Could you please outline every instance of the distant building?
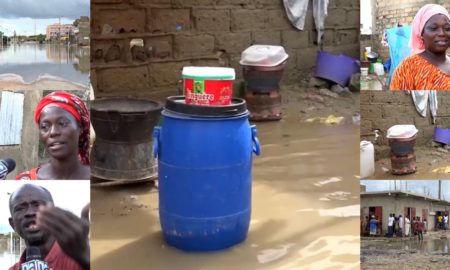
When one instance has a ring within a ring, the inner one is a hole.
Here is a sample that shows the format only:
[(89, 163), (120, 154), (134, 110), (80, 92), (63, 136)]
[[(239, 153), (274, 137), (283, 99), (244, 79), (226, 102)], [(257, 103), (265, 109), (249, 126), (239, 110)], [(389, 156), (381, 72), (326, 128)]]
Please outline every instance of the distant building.
[(76, 27), (75, 32), (75, 41), (77, 44), (86, 46), (89, 45), (90, 41), (90, 20), (88, 16), (81, 16), (80, 18), (74, 21), (74, 26)]
[(71, 24), (62, 24), (56, 23), (58, 24), (52, 24), (47, 26), (46, 31), (46, 40), (59, 40), (63, 39), (63, 40), (67, 39), (71, 36), (74, 35), (75, 26)]
[(400, 214), (404, 219), (405, 216), (414, 217), (420, 217), (421, 220), (426, 219), (427, 221), (427, 230), (432, 230), (437, 228), (437, 216), (445, 214), (449, 214), (450, 208), (450, 202), (445, 201), (413, 193), (395, 190), (397, 191), (361, 192), (360, 198), (361, 212), (361, 217), (363, 218), (373, 215), (377, 216), (381, 224), (381, 235), (384, 235), (387, 231), (389, 214), (394, 214), (397, 218)]

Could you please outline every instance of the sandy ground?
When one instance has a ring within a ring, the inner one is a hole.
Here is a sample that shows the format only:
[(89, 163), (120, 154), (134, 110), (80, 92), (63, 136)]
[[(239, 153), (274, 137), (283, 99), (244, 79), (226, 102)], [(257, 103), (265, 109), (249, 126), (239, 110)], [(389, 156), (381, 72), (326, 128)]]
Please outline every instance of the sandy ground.
[(450, 232), (438, 231), (440, 232), (429, 232), (424, 236), (424, 240), (420, 241), (416, 238), (372, 238), (364, 237), (361, 242), (361, 269), (369, 269), (367, 270), (377, 269), (383, 270), (392, 269), (450, 269), (450, 261), (449, 244)]
[[(111, 187), (93, 188), (91, 195), (92, 222), (91, 257), (93, 269), (147, 269), (226, 270), (230, 269), (285, 270), (307, 269), (314, 270), (355, 270), (360, 269), (359, 208), (359, 126), (353, 123), (353, 116), (359, 115), (358, 94), (353, 94), (347, 97), (335, 96), (323, 90), (297, 87), (285, 87), (282, 93), (284, 105), (282, 121), (256, 123), (263, 154), (253, 159), (252, 214), (249, 231), (246, 241), (226, 250), (210, 253), (190, 253), (177, 250), (164, 242), (159, 221), (158, 190), (150, 185), (132, 185)], [(339, 124), (324, 123), (318, 118), (331, 119)], [(314, 122), (307, 120), (318, 117)]]

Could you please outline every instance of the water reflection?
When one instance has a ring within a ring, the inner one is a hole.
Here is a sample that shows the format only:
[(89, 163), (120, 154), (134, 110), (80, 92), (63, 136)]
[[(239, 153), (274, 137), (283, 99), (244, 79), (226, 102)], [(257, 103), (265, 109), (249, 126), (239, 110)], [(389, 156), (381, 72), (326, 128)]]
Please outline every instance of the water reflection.
[(59, 44), (15, 44), (7, 46), (0, 47), (0, 74), (7, 73), (12, 73), (20, 75), (27, 82), (31, 82), (35, 80), (41, 75), (48, 74), (62, 78), (70, 81), (87, 85), (90, 66), (89, 59), (89, 47), (81, 47), (74, 45), (70, 46)]
[(0, 269), (8, 269), (18, 261), (20, 257), (21, 253), (19, 250), (19, 249), (14, 250), (12, 254), (9, 249), (4, 249), (0, 248)]
[(403, 250), (407, 251), (411, 250), (415, 250), (420, 253), (425, 254), (432, 253), (436, 253), (449, 255), (450, 254), (449, 250), (450, 240), (445, 238), (446, 239), (426, 239), (422, 241), (416, 240), (418, 239), (413, 240), (392, 242), (387, 243), (383, 241), (368, 244), (368, 250), (375, 250), (381, 248), (391, 250)]

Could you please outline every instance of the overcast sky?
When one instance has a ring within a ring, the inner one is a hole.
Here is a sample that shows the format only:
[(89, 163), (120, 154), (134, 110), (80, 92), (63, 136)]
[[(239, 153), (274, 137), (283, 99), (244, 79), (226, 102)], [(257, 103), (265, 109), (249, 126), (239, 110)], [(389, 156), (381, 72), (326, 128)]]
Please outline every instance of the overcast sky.
[[(404, 181), (396, 180), (394, 186), (394, 180), (364, 180), (360, 183), (366, 186), (366, 191), (381, 191), (394, 190), (395, 186), (399, 190), (407, 190), (411, 192), (428, 196), (435, 198), (438, 198), (438, 180), (412, 180)], [(450, 202), (450, 180), (443, 180), (441, 188), (442, 188), (442, 198)]]
[(11, 35), (15, 29), (17, 34), (22, 34), (30, 35), (35, 33), (35, 21), (36, 23), (36, 34), (44, 34), (46, 25), (58, 22), (58, 18), (61, 18), (61, 23), (72, 23), (73, 21), (81, 16), (89, 16), (90, 12), (90, 0), (47, 0), (43, 1), (29, 0), (1, 0), (0, 9), (0, 30), (8, 35)]
[[(90, 202), (90, 180), (81, 181), (55, 180), (57, 181), (35, 181), (30, 184), (40, 185), (48, 189), (52, 195), (55, 205), (62, 208), (70, 211), (79, 216), (83, 207)], [(10, 194), (26, 183), (31, 183), (28, 181), (0, 181), (0, 233), (4, 233), (6, 231), (13, 231), (8, 222), (8, 218), (10, 217), (9, 204), (9, 200)]]

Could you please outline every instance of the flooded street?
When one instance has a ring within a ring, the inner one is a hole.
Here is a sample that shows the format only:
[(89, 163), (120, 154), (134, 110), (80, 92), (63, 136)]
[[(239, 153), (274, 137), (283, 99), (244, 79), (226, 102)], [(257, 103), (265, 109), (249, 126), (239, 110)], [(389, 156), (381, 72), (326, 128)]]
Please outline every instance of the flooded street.
[(30, 83), (39, 79), (44, 75), (50, 75), (62, 79), (86, 86), (89, 81), (90, 62), (89, 52), (89, 47), (81, 47), (74, 45), (69, 46), (61, 44), (15, 44), (7, 46), (0, 47), (0, 74), (10, 73), (19, 75), (25, 83)]
[(371, 239), (364, 238), (361, 242), (361, 269), (448, 269), (450, 266), (450, 253), (449, 249), (450, 243), (450, 233), (446, 233), (442, 232), (432, 232), (425, 235), (423, 241), (419, 241), (417, 238), (400, 240), (398, 239), (387, 239), (385, 238)]
[(14, 254), (10, 254), (10, 250), (0, 248), (0, 269), (8, 269), (18, 261), (21, 254), (18, 249)]
[[(332, 126), (316, 123), (307, 123), (299, 116), (301, 107), (292, 93), (284, 95), (290, 99), (285, 103), (284, 117), (280, 122), (257, 123), (258, 135), (262, 145), (262, 155), (254, 158), (252, 200), (252, 215), (249, 233), (246, 241), (229, 249), (212, 253), (187, 253), (168, 246), (163, 240), (158, 215), (158, 191), (150, 185), (139, 185), (103, 188), (93, 188), (91, 193), (92, 203), (91, 257), (93, 269), (120, 269), (124, 268), (143, 269), (185, 269), (189, 270), (254, 269), (360, 269), (359, 214), (359, 126), (348, 123)], [(348, 98), (349, 107), (356, 105)], [(348, 115), (354, 114), (354, 110), (348, 110)], [(322, 116), (328, 116), (327, 112), (322, 112)]]

